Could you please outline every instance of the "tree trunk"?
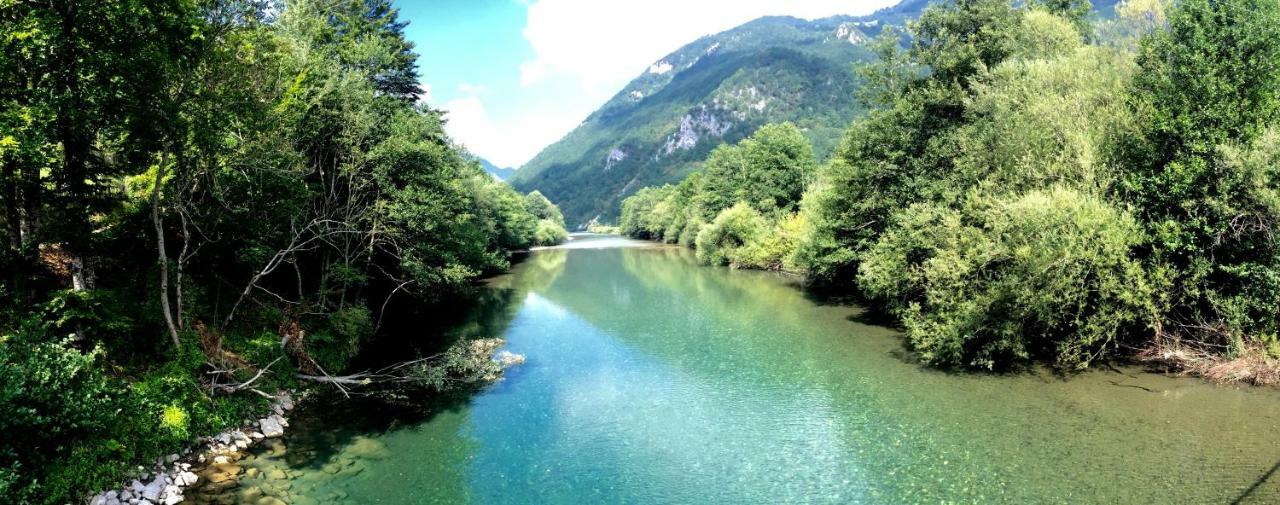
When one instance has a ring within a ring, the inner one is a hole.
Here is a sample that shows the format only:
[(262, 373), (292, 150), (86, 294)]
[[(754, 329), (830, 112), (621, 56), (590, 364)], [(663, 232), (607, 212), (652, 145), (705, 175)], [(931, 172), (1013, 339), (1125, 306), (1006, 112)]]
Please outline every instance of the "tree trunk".
[[(65, 192), (60, 206), (67, 228), (62, 235), (67, 253), (71, 256), (73, 289), (79, 291), (92, 289), (94, 282), (94, 268), (89, 249), (92, 238), (92, 226), (89, 220), (90, 211), (88, 207), (90, 198), (87, 180), (91, 141), (85, 122), (75, 40), (62, 41), (59, 52), (59, 96), (56, 128), (63, 150), (63, 183)], [(77, 33), (76, 2), (58, 2), (58, 8), (62, 32), (66, 37), (73, 37)]]
[(159, 199), (163, 183), (163, 176), (169, 157), (169, 152), (167, 146), (163, 152), (160, 163), (156, 169), (155, 185), (152, 196), (152, 220), (157, 236), (158, 263), (160, 272), (160, 283), (159, 292), (162, 311), (171, 339), (176, 349), (180, 349), (180, 342), (178, 333), (170, 307), (168, 283), (168, 263), (163, 226), (159, 212)]
[(19, 208), (19, 172), (16, 161), (11, 158), (4, 162), (3, 185), (3, 193), (6, 228), (10, 249), (17, 250), (22, 248), (21, 219)]
[(34, 163), (27, 163), (21, 169), (21, 194), (22, 200), (21, 204), (20, 231), (22, 246), (27, 247), (35, 243), (41, 222), (42, 191), (43, 190), (39, 166)]

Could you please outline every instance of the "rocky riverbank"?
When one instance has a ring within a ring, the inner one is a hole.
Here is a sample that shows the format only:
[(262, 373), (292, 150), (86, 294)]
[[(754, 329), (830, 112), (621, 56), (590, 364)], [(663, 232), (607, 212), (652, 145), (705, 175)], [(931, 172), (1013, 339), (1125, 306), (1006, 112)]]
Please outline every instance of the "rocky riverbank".
[(215, 436), (204, 438), (200, 447), (158, 459), (150, 468), (139, 466), (137, 477), (124, 487), (99, 493), (87, 499), (90, 505), (173, 505), (187, 500), (186, 491), (201, 483), (200, 492), (217, 493), (224, 482), (233, 485), (241, 470), (234, 463), (242, 457), (248, 448), (264, 440), (282, 436), (289, 423), (286, 414), (294, 409), (295, 402), (290, 392), (277, 393), (268, 415), (256, 420), (248, 420), (242, 427), (225, 431)]

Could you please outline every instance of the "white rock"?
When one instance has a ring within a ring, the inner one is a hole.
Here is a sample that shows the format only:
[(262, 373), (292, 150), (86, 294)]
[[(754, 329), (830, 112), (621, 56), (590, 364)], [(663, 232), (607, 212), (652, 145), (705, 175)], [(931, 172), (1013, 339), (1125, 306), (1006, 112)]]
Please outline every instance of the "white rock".
[(262, 432), (265, 437), (278, 437), (282, 435), (284, 431), (279, 417), (274, 415), (263, 419), (260, 422)]
[(90, 501), (90, 505), (106, 505), (108, 499), (105, 493), (96, 496)]
[(159, 499), (166, 485), (164, 478), (159, 476), (154, 480), (146, 485), (142, 493), (142, 498), (146, 500), (154, 501)]
[(176, 486), (169, 486), (164, 489), (161, 500), (164, 505), (174, 505), (181, 502), (184, 498), (182, 494), (182, 490)]
[(147, 487), (139, 481), (135, 479), (130, 485), (131, 490), (136, 493), (141, 493)]
[(105, 505), (121, 505), (121, 503), (119, 499), (113, 498), (107, 500)]
[(178, 475), (177, 481), (183, 486), (190, 486), (194, 484), (198, 481), (198, 476), (194, 473), (189, 471), (185, 471)]

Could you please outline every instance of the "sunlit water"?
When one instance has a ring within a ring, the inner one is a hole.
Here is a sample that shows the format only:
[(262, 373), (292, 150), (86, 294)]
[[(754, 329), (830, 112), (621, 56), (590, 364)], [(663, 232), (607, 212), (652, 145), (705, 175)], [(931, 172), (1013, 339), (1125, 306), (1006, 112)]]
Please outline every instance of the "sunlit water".
[(1280, 476), (1270, 477), (1280, 462), (1280, 393), (1262, 389), (1231, 389), (1129, 369), (1097, 371), (1066, 378), (1043, 372), (997, 375), (949, 373), (918, 366), (892, 330), (864, 322), (859, 308), (812, 299), (782, 276), (698, 266), (688, 251), (670, 247), (594, 247), (638, 244), (619, 239), (587, 237), (571, 242), (571, 247), (538, 251), (507, 275), (491, 281), (468, 322), (453, 330), (460, 336), (500, 336), (528, 361), (479, 393), (410, 411), (369, 402), (314, 402), (294, 419), (291, 435), (240, 463), (250, 471), (218, 500), (249, 503), (272, 496), (291, 503), (857, 503), (975, 502), (992, 503), (1280, 503)]

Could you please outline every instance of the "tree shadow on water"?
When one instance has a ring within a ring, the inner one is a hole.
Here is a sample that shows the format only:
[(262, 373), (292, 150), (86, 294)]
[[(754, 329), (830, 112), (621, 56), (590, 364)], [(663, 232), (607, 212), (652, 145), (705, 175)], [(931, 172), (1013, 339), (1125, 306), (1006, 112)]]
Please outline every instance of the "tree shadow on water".
[(293, 470), (319, 470), (359, 439), (384, 436), (398, 431), (415, 428), (431, 421), (441, 414), (456, 413), (468, 407), (473, 398), (489, 386), (474, 386), (442, 393), (424, 393), (421, 398), (373, 396), (354, 396), (348, 399), (336, 392), (327, 392), (305, 401), (291, 417), (289, 431), (282, 441), (287, 449), (282, 459)]

